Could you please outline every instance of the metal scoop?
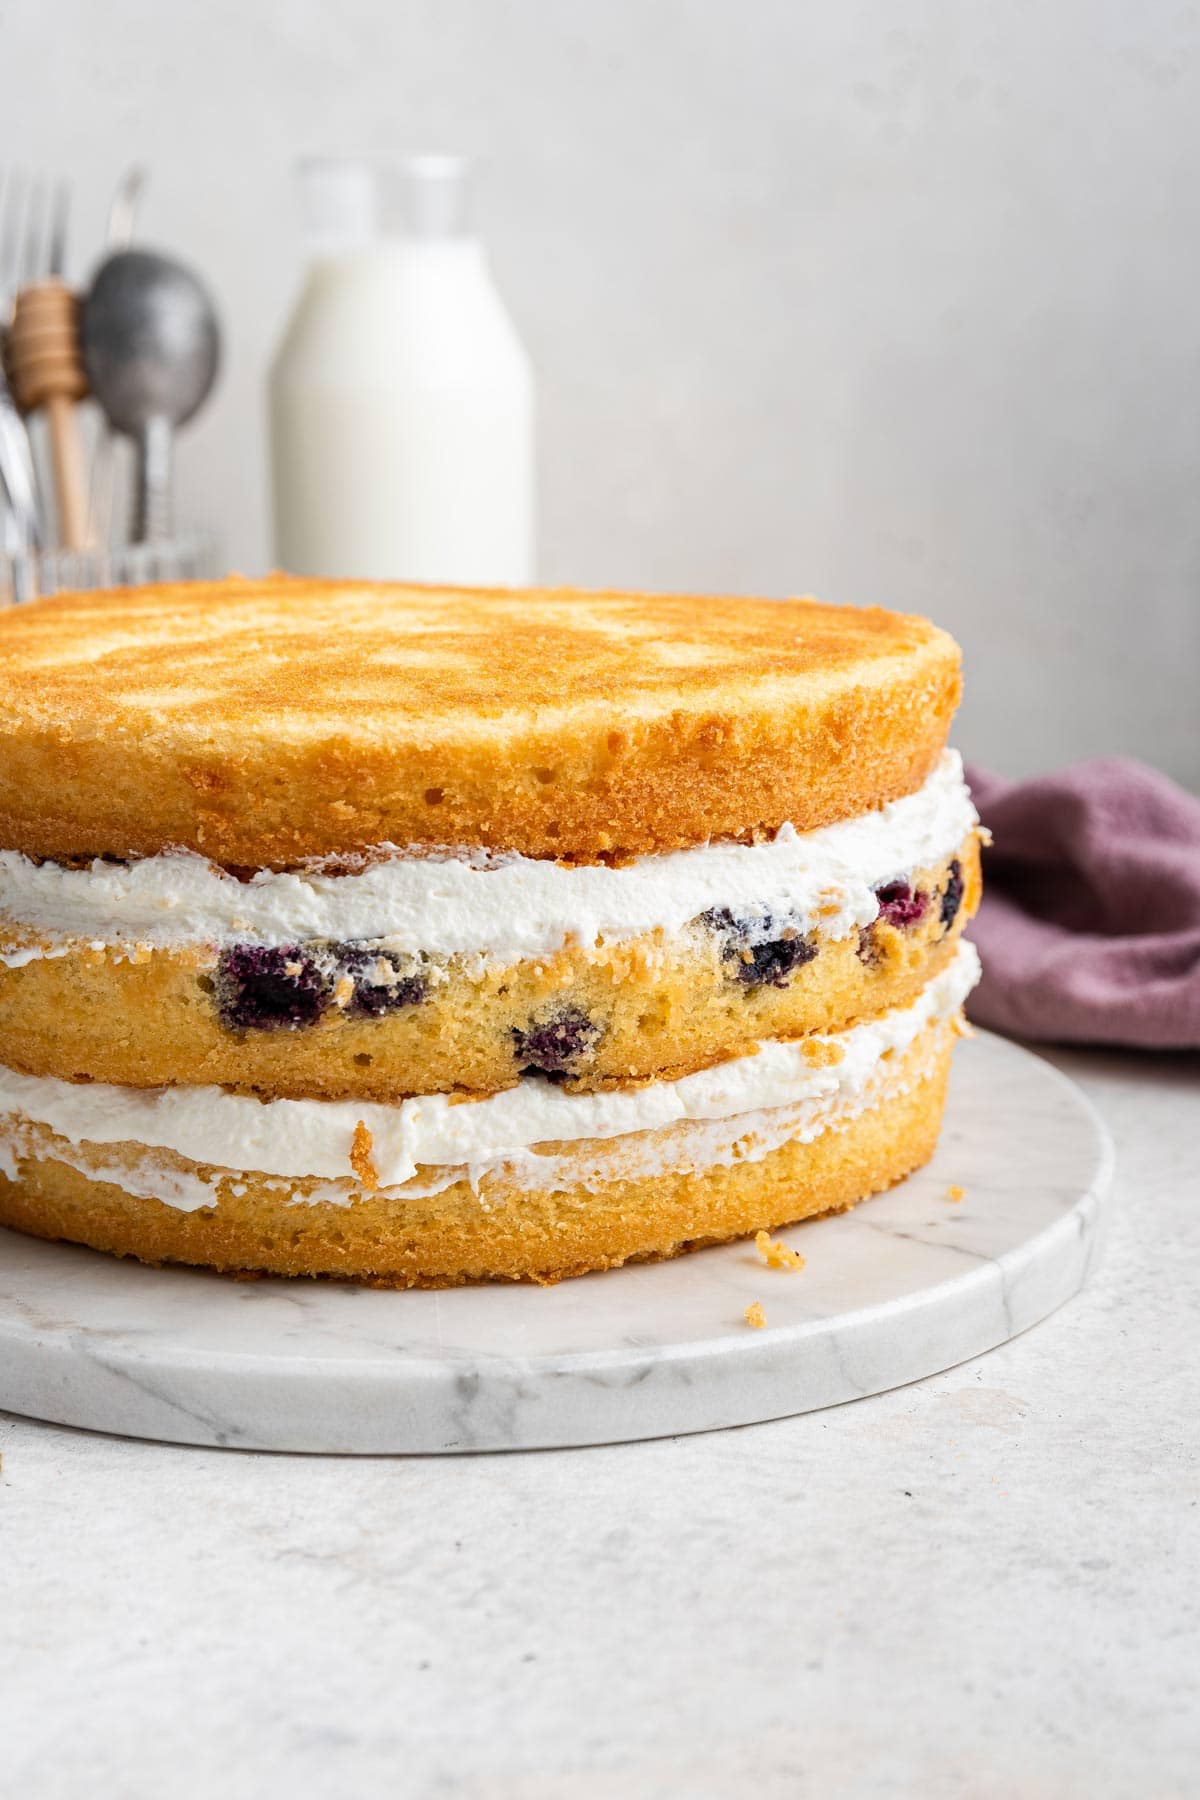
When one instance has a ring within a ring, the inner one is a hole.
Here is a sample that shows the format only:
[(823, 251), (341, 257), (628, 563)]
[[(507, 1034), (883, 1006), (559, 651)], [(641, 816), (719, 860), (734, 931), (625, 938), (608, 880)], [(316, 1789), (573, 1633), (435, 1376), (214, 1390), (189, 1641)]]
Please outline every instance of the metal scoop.
[(134, 440), (138, 458), (132, 536), (135, 542), (159, 541), (169, 536), (172, 526), (172, 451), (174, 431), (194, 415), (212, 388), (219, 361), (219, 331), (215, 312), (205, 288), (189, 270), (166, 256), (140, 250), (124, 250), (109, 257), (101, 266), (83, 303), (81, 329), (84, 361), (93, 393), (113, 428)]

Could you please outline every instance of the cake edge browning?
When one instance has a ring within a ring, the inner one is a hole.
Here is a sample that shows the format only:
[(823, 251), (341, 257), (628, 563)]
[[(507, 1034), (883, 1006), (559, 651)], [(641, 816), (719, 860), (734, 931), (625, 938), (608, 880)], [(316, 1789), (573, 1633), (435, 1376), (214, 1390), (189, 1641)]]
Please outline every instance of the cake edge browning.
[[(302, 731), (256, 729), (233, 705), (190, 721), (56, 714), (43, 697), (17, 701), (0, 728), (0, 846), (49, 859), (144, 856), (183, 846), (232, 868), (290, 867), (311, 858), (354, 854), (372, 846), (481, 846), (542, 857), (584, 861), (668, 851), (722, 836), (745, 837), (789, 822), (802, 832), (864, 813), (922, 786), (943, 750), (961, 689), (959, 650), (952, 637), (921, 619), (869, 609), (815, 607), (829, 633), (831, 614), (847, 613), (846, 643), (784, 673), (762, 668), (692, 682), (675, 697), (620, 684), (567, 705), (524, 704), (464, 731), (434, 729), (372, 730), (369, 721), (312, 713)], [(790, 602), (770, 602), (781, 609), (780, 649), (797, 655), (785, 629)], [(686, 627), (668, 610), (667, 639), (686, 639)], [(736, 614), (727, 602), (713, 601), (727, 633)], [(762, 602), (745, 601), (758, 625), (762, 632)], [(580, 593), (581, 607), (605, 597)]]

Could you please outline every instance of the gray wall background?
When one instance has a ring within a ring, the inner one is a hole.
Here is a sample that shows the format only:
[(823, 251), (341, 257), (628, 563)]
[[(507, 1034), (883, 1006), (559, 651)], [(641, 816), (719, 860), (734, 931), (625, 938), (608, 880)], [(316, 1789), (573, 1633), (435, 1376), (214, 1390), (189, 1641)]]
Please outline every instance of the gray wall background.
[(195, 261), (219, 292), (230, 342), (221, 391), (181, 454), (184, 509), (219, 524), (231, 564), (258, 571), (270, 560), (262, 394), (265, 366), (299, 276), (290, 166), (299, 153), (464, 148), (488, 159), (482, 209), (499, 277), (540, 371), (543, 575), (545, 579), (871, 600), (935, 615), (967, 648), (968, 700), (957, 737), (968, 752), (1013, 773), (1105, 750), (1137, 754), (1200, 786), (1200, 13), (1180, 0), (841, 0), (297, 0), (289, 5), (240, 0), (7, 0), (0, 8), (0, 155), (74, 177), (74, 273), (90, 266), (117, 174), (135, 156), (152, 168), (142, 236)]

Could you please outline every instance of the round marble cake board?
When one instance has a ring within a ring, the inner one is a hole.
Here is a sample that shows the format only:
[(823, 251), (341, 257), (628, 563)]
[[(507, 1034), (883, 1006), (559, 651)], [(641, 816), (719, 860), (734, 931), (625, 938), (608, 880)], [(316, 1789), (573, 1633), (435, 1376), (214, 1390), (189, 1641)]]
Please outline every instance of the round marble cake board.
[[(703, 1431), (818, 1409), (910, 1382), (985, 1352), (1040, 1321), (1082, 1287), (1096, 1253), (1099, 1217), (1113, 1162), (1107, 1131), (1081, 1093), (1053, 1068), (1017, 1046), (984, 1034), (959, 1046), (941, 1144), (930, 1166), (850, 1213), (793, 1227), (782, 1235), (808, 1259), (802, 1273), (767, 1268), (746, 1242), (540, 1288), (514, 1285), (400, 1293), (309, 1281), (238, 1282), (184, 1269), (156, 1269), (0, 1230), (0, 1408), (70, 1425), (198, 1445), (332, 1453), (431, 1453), (583, 1445)], [(764, 1329), (748, 1327), (743, 1311), (757, 1300), (767, 1316)]]

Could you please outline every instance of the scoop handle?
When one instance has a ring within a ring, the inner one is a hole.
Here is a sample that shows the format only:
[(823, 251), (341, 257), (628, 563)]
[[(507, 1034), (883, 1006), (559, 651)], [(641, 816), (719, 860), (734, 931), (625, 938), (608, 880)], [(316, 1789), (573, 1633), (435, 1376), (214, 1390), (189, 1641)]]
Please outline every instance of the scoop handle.
[(172, 526), (172, 463), (173, 431), (169, 420), (161, 415), (148, 420), (136, 436), (137, 471), (132, 528), (132, 540), (141, 543), (159, 542), (170, 538)]
[(75, 403), (65, 395), (55, 394), (47, 397), (44, 406), (48, 429), (57, 505), (60, 541), (68, 550), (80, 550), (88, 544), (87, 477)]

